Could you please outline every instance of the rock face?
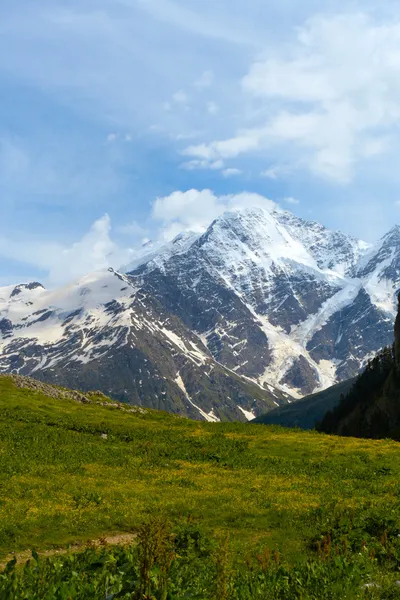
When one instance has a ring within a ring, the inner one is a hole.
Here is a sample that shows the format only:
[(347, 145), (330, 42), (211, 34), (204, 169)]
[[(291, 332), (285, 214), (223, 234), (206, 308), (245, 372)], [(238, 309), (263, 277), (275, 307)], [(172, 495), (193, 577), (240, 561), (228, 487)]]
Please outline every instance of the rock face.
[(113, 271), (91, 274), (72, 285), (49, 292), (37, 283), (0, 289), (0, 372), (13, 372), (83, 390), (98, 389), (118, 400), (168, 410), (197, 418), (218, 419), (250, 418), (290, 399), (321, 390), (358, 373), (367, 359), (392, 341), (394, 318), (400, 281), (400, 228), (395, 227), (375, 245), (369, 245), (343, 233), (330, 231), (317, 223), (306, 221), (284, 211), (253, 208), (227, 212), (216, 220), (201, 234), (184, 233), (165, 246), (147, 244), (142, 257), (124, 268), (125, 274)]
[(161, 252), (130, 272), (130, 276), (161, 302), (166, 310), (178, 316), (188, 327), (199, 335), (215, 358), (236, 372), (262, 384), (267, 382), (298, 397), (327, 387), (357, 374), (367, 358), (391, 341), (396, 292), (400, 285), (400, 229), (396, 227), (373, 247), (340, 232), (329, 231), (320, 224), (303, 220), (287, 212), (255, 208), (228, 212), (212, 223), (204, 234), (174, 252)]
[(49, 292), (40, 287), (3, 288), (0, 292), (1, 322), (0, 371), (32, 376), (43, 381), (86, 391), (99, 390), (120, 401), (165, 410), (194, 418), (212, 421), (221, 420), (245, 420), (286, 401), (286, 396), (274, 388), (264, 389), (242, 378), (216, 362), (201, 340), (177, 317), (166, 312), (160, 304), (130, 278), (112, 270), (91, 274), (74, 284), (61, 289)]

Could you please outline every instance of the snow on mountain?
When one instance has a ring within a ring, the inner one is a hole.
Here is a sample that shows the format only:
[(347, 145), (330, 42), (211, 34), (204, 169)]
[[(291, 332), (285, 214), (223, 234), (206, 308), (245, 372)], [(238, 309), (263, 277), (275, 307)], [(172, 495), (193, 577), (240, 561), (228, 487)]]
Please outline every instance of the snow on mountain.
[(350, 276), (354, 276), (356, 268), (359, 262), (371, 246), (370, 244), (338, 231), (332, 231), (317, 222), (309, 221), (304, 220), (286, 211), (275, 211), (275, 218), (281, 223), (290, 234), (302, 244), (315, 259), (320, 269), (325, 270), (330, 270), (343, 277)]
[(54, 383), (84, 390), (98, 389), (118, 399), (208, 420), (244, 419), (242, 410), (259, 413), (273, 406), (276, 401), (285, 402), (284, 396), (277, 390), (265, 391), (236, 376), (217, 363), (198, 337), (185, 327), (179, 319), (167, 313), (129, 277), (111, 269), (90, 274), (70, 285), (54, 290), (46, 290), (37, 283), (0, 289), (0, 372), (14, 372), (29, 375)]
[(209, 420), (240, 418), (266, 411), (266, 407), (321, 389), (356, 374), (368, 358), (385, 345), (391, 343), (397, 292), (400, 288), (400, 227), (395, 227), (377, 243), (372, 245), (277, 209), (246, 208), (230, 210), (213, 221), (204, 233), (183, 233), (167, 244), (147, 243), (123, 274), (111, 270), (91, 274), (72, 284), (56, 290), (46, 290), (38, 283), (0, 288), (0, 372), (14, 371), (68, 386), (89, 389), (97, 388), (119, 399)]
[(153, 260), (130, 274), (163, 304), (166, 309), (177, 315), (201, 337), (215, 358), (236, 372), (262, 385), (267, 381), (283, 390), (299, 396), (328, 386), (343, 378), (352, 376), (361, 368), (365, 358), (390, 341), (395, 304), (395, 293), (400, 284), (400, 228), (395, 228), (374, 246), (340, 232), (331, 231), (317, 223), (303, 220), (285, 211), (273, 209), (249, 208), (228, 211), (213, 222), (206, 232), (179, 253)]
[(359, 263), (358, 268), (357, 276), (363, 280), (365, 288), (369, 295), (374, 305), (384, 312), (394, 316), (396, 313), (396, 308), (392, 300), (397, 293), (400, 285), (400, 227), (396, 226), (373, 246), (370, 249)]
[(143, 245), (136, 255), (127, 265), (123, 265), (120, 269), (121, 272), (130, 272), (145, 264), (161, 268), (164, 263), (174, 255), (185, 252), (198, 238), (200, 234), (189, 231), (180, 234), (174, 238), (171, 242), (157, 241), (150, 240)]

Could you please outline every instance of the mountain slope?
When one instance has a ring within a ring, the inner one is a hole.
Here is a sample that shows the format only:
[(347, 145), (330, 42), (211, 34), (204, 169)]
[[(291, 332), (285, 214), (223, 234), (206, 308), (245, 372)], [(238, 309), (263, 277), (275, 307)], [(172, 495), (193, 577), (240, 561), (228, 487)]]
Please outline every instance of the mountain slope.
[(348, 393), (343, 397), (338, 405), (326, 413), (317, 428), (323, 432), (360, 437), (380, 438), (389, 437), (400, 441), (400, 293), (398, 299), (398, 310), (394, 328), (394, 345), (385, 348), (375, 356), (373, 360), (369, 361), (365, 370), (357, 379)]
[(168, 313), (129, 278), (114, 271), (110, 270), (89, 275), (76, 283), (54, 291), (47, 291), (39, 284), (0, 289), (0, 371), (31, 375), (42, 380), (85, 390), (98, 389), (116, 399), (211, 421), (222, 420), (245, 420), (286, 400), (278, 390), (263, 390), (252, 382), (244, 380), (215, 361), (200, 339), (176, 317)]
[(297, 427), (308, 430), (315, 428), (318, 422), (322, 420), (327, 411), (332, 410), (339, 404), (342, 396), (347, 394), (355, 382), (354, 378), (337, 384), (327, 389), (294, 402), (274, 409), (265, 414), (258, 417), (251, 421), (252, 424), (279, 425), (292, 428)]
[(391, 348), (386, 348), (377, 355), (368, 365), (365, 371), (361, 374), (347, 394), (336, 407), (326, 413), (317, 427), (320, 431), (346, 436), (373, 438), (391, 438), (400, 440), (400, 380), (399, 373), (395, 365), (395, 358)]
[(277, 209), (267, 210), (255, 207), (231, 210), (217, 218), (202, 234), (185, 232), (166, 245), (147, 243), (123, 275), (112, 270), (86, 276), (76, 283), (57, 290), (47, 291), (38, 283), (0, 289), (0, 372), (16, 372), (82, 389), (98, 388), (120, 400), (161, 408), (202, 419), (250, 419), (295, 397), (308, 395), (355, 376), (378, 350), (391, 342), (396, 293), (400, 286), (400, 228), (395, 227), (374, 246)]
[(400, 231), (396, 228), (374, 247), (342, 233), (330, 231), (317, 223), (305, 221), (284, 211), (253, 208), (227, 212), (212, 223), (205, 233), (174, 253), (164, 254), (143, 263), (128, 275), (199, 335), (217, 360), (239, 374), (250, 378), (262, 385), (267, 382), (298, 397), (314, 392), (356, 375), (365, 363), (366, 357), (373, 355), (390, 340), (396, 290), (400, 285)]

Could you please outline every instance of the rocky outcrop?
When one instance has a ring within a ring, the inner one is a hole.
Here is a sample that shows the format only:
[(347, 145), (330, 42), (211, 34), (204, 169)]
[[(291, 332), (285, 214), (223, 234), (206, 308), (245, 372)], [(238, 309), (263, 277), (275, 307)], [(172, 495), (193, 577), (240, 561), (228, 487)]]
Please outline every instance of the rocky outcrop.
[(94, 404), (114, 408), (126, 412), (145, 414), (146, 412), (142, 407), (128, 407), (123, 403), (114, 402), (107, 397), (100, 391), (90, 391), (86, 394), (76, 390), (71, 390), (48, 384), (30, 377), (13, 374), (0, 376), (9, 378), (17, 388), (28, 389), (34, 392), (59, 400), (71, 400), (83, 404)]

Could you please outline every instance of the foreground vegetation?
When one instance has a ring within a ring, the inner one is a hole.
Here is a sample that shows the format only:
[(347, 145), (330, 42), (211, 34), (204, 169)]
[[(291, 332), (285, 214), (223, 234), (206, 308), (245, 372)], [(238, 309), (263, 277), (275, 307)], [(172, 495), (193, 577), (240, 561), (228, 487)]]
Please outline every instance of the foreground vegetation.
[(195, 422), (158, 412), (128, 412), (105, 404), (93, 394), (90, 404), (52, 398), (37, 392), (16, 388), (9, 377), (0, 378), (0, 562), (12, 553), (34, 548), (38, 551), (123, 532), (139, 532), (138, 543), (124, 548), (90, 548), (72, 555), (41, 559), (36, 553), (25, 568), (10, 562), (0, 577), (0, 599), (100, 598), (282, 598), (400, 598), (400, 498), (400, 476), (399, 443), (334, 437), (316, 433), (246, 424), (216, 424)]
[(400, 599), (400, 582), (393, 577), (398, 567), (400, 557), (399, 546), (387, 540), (373, 543), (371, 538), (360, 545), (354, 534), (325, 539), (318, 549), (318, 553), (296, 565), (285, 562), (279, 551), (265, 551), (254, 556), (250, 554), (240, 563), (229, 555), (228, 537), (218, 543), (209, 540), (195, 524), (179, 526), (173, 534), (164, 520), (155, 518), (139, 528), (137, 544), (125, 547), (95, 549), (89, 547), (85, 552), (43, 561), (36, 552), (23, 568), (18, 571), (12, 561), (0, 577), (0, 598), (6, 600), (38, 599), (42, 600), (139, 599), (179, 600), (184, 599), (252, 600), (331, 599), (339, 600), (360, 598)]

